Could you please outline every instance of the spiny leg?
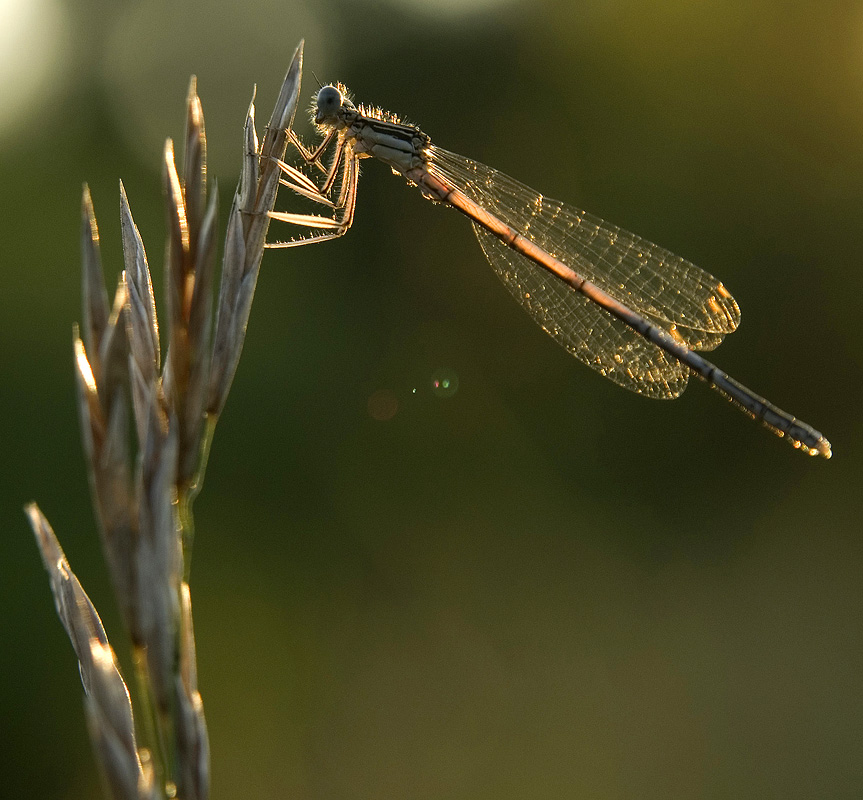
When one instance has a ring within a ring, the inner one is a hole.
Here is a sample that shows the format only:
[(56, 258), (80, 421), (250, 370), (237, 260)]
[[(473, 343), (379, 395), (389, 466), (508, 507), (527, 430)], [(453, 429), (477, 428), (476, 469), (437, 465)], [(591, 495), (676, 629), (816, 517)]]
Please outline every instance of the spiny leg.
[[(269, 212), (270, 218), (290, 224), (322, 231), (293, 241), (267, 243), (266, 247), (275, 249), (302, 245), (337, 238), (345, 233), (353, 223), (356, 201), (357, 186), (359, 173), (358, 158), (350, 152), (343, 160), (342, 186), (338, 203), (334, 204), (321, 194), (318, 200), (333, 206), (336, 215), (332, 218), (315, 215), (307, 215), (273, 211)], [(296, 190), (290, 183), (289, 188)], [(342, 213), (339, 218), (338, 214), (340, 209)]]
[(283, 174), (289, 176), (291, 180), (283, 177), (279, 180), (280, 185), (285, 186), (290, 189), (295, 193), (313, 201), (328, 206), (332, 208), (336, 208), (336, 204), (323, 194), (320, 188), (303, 173), (292, 166), (279, 159), (273, 159)]
[(331, 130), (314, 151), (306, 147), (302, 141), (292, 129), (289, 129), (288, 134), (290, 141), (306, 163), (316, 165), (324, 174), (328, 171), (324, 164), (321, 162), (320, 157), (329, 145), (332, 140), (337, 134), (336, 130)]
[(300, 194), (321, 203), (318, 198), (329, 194), (335, 182), (341, 161), (344, 156), (347, 145), (347, 140), (343, 138), (337, 140), (332, 162), (328, 169), (322, 162), (322, 156), (337, 135), (337, 130), (330, 131), (314, 151), (310, 151), (293, 131), (289, 130), (289, 139), (306, 163), (318, 167), (326, 176), (323, 185), (319, 187), (310, 179), (298, 170), (281, 161), (277, 162), (284, 173), (288, 175), (298, 184), (302, 186), (303, 191), (290, 183), (282, 183)]

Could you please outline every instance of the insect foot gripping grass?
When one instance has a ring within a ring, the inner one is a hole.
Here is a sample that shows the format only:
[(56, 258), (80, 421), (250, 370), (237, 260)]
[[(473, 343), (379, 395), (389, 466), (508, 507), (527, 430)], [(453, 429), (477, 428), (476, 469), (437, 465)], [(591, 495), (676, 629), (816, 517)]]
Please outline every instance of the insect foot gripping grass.
[(209, 748), (202, 701), (197, 688), (195, 645), (188, 580), (193, 537), (192, 501), (200, 490), (214, 429), (225, 402), (239, 360), (280, 175), (278, 161), (283, 157), (299, 91), (302, 63), (302, 42), (294, 55), (260, 147), (254, 125), (254, 97), (245, 120), (243, 169), (228, 220), (215, 325), (212, 321), (212, 292), (218, 223), (217, 191), (207, 183), (204, 116), (193, 77), (189, 90), (182, 174), (177, 171), (170, 139), (164, 150), (163, 180), (168, 222), (161, 334), (146, 253), (122, 185), (120, 195), (124, 265), (111, 306), (104, 286), (97, 226), (88, 188), (84, 186), (82, 211), (83, 325), (74, 331), (74, 352), (83, 440), (96, 518), (110, 574), (131, 643), (137, 689), (133, 703), (98, 615), (71, 568), (45, 516), (34, 502), (25, 508), (50, 578), (56, 609), (78, 656), (88, 727), (108, 796), (118, 800), (174, 798), (204, 800), (209, 794)]

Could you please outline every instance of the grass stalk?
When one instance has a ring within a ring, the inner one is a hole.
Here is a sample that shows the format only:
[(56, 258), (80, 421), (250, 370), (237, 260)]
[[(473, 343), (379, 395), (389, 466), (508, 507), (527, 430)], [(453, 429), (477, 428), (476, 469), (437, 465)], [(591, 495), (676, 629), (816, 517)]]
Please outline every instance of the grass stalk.
[(84, 186), (81, 235), (83, 324), (73, 332), (79, 411), (95, 515), (115, 592), (130, 640), (137, 688), (134, 706), (97, 612), (72, 571), (47, 520), (34, 503), (25, 508), (51, 581), (56, 608), (79, 660), (88, 726), (108, 797), (126, 800), (130, 798), (204, 800), (209, 797), (209, 746), (202, 700), (199, 692), (189, 576), (194, 535), (193, 501), (202, 488), (214, 432), (239, 363), (278, 183), (277, 160), (283, 157), (298, 97), (302, 67), (302, 42), (296, 51), (260, 147), (255, 129), (254, 96), (245, 120), (241, 177), (229, 212), (215, 322), (212, 315), (218, 217), (217, 193), (207, 178), (206, 139), (203, 110), (193, 77), (188, 94), (183, 166), (178, 172), (170, 139), (164, 148), (162, 179), (166, 209), (165, 292), (160, 325), (147, 256), (122, 183), (120, 197), (124, 265), (111, 306), (104, 285), (97, 223), (88, 188)]

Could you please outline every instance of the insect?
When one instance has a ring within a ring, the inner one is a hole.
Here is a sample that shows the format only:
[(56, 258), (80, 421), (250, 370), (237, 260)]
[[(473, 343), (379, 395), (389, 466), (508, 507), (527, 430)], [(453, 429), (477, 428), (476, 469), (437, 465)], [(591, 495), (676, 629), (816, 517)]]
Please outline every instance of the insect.
[[(737, 303), (720, 281), (685, 259), (572, 206), (548, 198), (497, 170), (433, 145), (426, 134), (389, 113), (353, 104), (342, 84), (321, 87), (314, 101), (314, 121), (323, 138), (315, 149), (308, 149), (292, 131), (291, 141), (304, 161), (323, 173), (320, 186), (300, 170), (281, 160), (282, 183), (298, 194), (329, 208), (330, 216), (271, 212), (271, 218), (309, 229), (309, 234), (291, 241), (269, 243), (269, 247), (291, 247), (334, 238), (345, 234), (354, 220), (360, 159), (373, 157), (388, 165), (428, 198), (453, 207), (470, 219), (484, 254), (509, 291), (545, 331), (582, 362), (623, 387), (648, 397), (670, 399), (680, 396), (693, 372), (750, 416), (806, 453), (831, 458), (831, 445), (821, 433), (746, 388), (694, 351), (712, 350), (739, 325), (740, 313)], [(322, 159), (332, 150), (329, 166)]]

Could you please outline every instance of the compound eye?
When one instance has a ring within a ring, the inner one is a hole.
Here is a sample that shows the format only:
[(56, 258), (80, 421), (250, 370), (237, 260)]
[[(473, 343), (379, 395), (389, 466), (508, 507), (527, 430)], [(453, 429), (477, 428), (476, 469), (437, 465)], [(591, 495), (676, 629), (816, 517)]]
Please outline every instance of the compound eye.
[(343, 103), (343, 97), (341, 92), (335, 87), (330, 85), (322, 88), (317, 95), (317, 112), (316, 116), (319, 120), (323, 120), (334, 117), (341, 108)]

